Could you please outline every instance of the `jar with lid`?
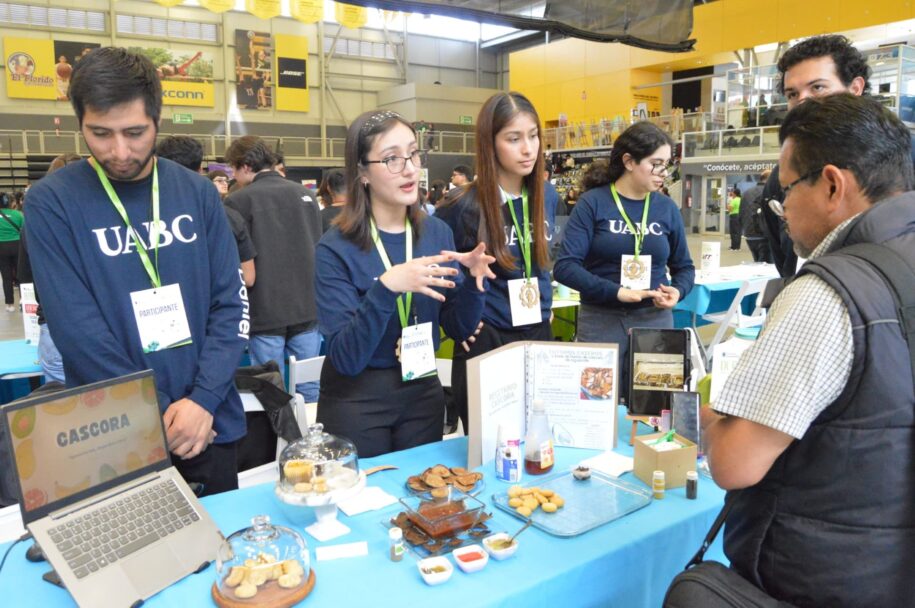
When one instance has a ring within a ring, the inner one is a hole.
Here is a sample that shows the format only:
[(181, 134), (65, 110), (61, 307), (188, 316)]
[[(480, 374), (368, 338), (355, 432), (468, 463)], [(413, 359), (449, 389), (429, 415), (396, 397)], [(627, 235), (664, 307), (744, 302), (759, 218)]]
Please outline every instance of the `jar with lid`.
[(281, 607), (293, 606), (309, 594), (313, 588), (315, 580), (310, 564), (308, 547), (303, 537), (297, 532), (287, 527), (271, 525), (269, 516), (259, 515), (252, 518), (252, 526), (233, 533), (219, 547), (216, 558), (216, 578), (211, 591), (214, 601), (220, 606), (236, 606), (240, 602)]
[(532, 415), (525, 439), (525, 472), (534, 475), (545, 474), (553, 468), (554, 458), (553, 437), (544, 403), (540, 400), (535, 400), (533, 406)]

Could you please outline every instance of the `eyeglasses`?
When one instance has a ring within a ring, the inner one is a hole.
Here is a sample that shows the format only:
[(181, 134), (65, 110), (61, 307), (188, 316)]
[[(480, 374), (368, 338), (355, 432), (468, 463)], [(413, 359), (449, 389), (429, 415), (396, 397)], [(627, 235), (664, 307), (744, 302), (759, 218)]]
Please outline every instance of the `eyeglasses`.
[(675, 164), (671, 161), (651, 161), (651, 174), (658, 176), (665, 172), (669, 174), (674, 170)]
[(783, 194), (781, 202), (775, 199), (769, 201), (769, 207), (776, 216), (783, 219), (785, 214), (783, 201), (786, 201), (793, 188), (799, 184), (815, 176), (817, 176), (823, 171), (824, 167), (819, 168), (808, 172), (798, 178), (787, 185), (782, 190)]
[(426, 163), (428, 154), (424, 151), (416, 150), (406, 157), (394, 156), (390, 156), (380, 160), (366, 160), (364, 164), (384, 164), (391, 173), (398, 174), (402, 172), (405, 168), (407, 159), (409, 159), (414, 168), (419, 169)]

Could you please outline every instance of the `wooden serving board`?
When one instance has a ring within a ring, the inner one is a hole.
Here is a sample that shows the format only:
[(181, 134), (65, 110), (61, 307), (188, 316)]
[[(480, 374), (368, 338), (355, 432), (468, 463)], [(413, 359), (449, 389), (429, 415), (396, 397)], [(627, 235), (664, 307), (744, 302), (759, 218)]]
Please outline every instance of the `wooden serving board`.
[(268, 581), (258, 588), (258, 593), (253, 597), (248, 599), (228, 598), (221, 593), (215, 582), (211, 589), (211, 595), (216, 604), (222, 608), (288, 608), (298, 603), (308, 596), (314, 587), (316, 579), (314, 569), (311, 569), (308, 579), (297, 589), (290, 590), (281, 588), (276, 581)]

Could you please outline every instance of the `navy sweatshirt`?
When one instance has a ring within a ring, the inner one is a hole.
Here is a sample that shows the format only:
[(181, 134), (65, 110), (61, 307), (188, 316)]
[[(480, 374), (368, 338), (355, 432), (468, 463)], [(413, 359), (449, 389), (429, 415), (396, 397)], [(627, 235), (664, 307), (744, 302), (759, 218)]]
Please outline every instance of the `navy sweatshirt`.
[[(513, 329), (507, 281), (524, 277), (524, 263), (510, 211), (504, 202), (502, 206), (506, 245), (516, 261), (514, 268), (508, 271), (495, 262), (490, 267), (498, 278), (489, 281), (483, 317), (485, 324), (507, 331)], [(436, 211), (436, 216), (444, 220), (452, 229), (458, 251), (471, 251), (480, 240), (478, 234), (481, 217), (479, 206), (476, 199), (476, 187), (472, 186), (459, 200)], [(541, 268), (532, 259), (532, 275), (537, 278), (540, 292), (542, 320), (548, 320), (551, 314), (552, 288), (549, 268)], [(557, 197), (545, 197), (545, 226), (541, 232), (531, 230), (535, 240), (542, 234), (548, 242), (553, 238)], [(522, 221), (523, 200), (519, 197), (512, 201), (518, 220)], [(533, 257), (534, 249), (533, 243), (530, 250)]]
[[(386, 270), (375, 246), (366, 251), (343, 236), (335, 225), (325, 233), (317, 246), (315, 288), (317, 299), (318, 326), (326, 341), (327, 354), (336, 370), (347, 376), (356, 376), (367, 368), (386, 369), (400, 366), (394, 351), (401, 334), (401, 324), (396, 301), (398, 294), (390, 290), (378, 279)], [(418, 293), (413, 293), (409, 324), (431, 322), (434, 348), (438, 349), (441, 325), (447, 335), (459, 342), (473, 334), (481, 317), (485, 295), (477, 289), (475, 279), (460, 274), (450, 278), (457, 284), (453, 289), (434, 288), (448, 299), (443, 303)], [(435, 217), (427, 217), (423, 220), (420, 238), (413, 246), (413, 258), (438, 254), (443, 250), (454, 250), (453, 238), (447, 226)], [(378, 231), (392, 266), (403, 263), (406, 257), (406, 234)], [(450, 266), (459, 267), (454, 261)]]
[[(163, 285), (179, 283), (193, 341), (191, 345), (144, 354), (129, 293), (151, 288), (151, 282), (136, 251), (136, 245), (87, 160), (69, 165), (37, 182), (28, 193), (25, 207), (27, 232), (34, 276), (51, 333), (63, 357), (67, 386), (79, 386), (152, 367), (163, 412), (171, 403), (187, 396), (214, 415), (217, 444), (237, 440), (245, 434), (245, 418), (240, 398), (234, 386), (234, 376), (248, 336), (247, 296), (240, 278), (237, 248), (217, 191), (207, 179), (167, 160), (159, 159), (160, 225), (158, 268)], [(141, 241), (148, 245), (151, 216), (151, 177), (135, 182), (112, 182)]]
[[(618, 209), (608, 185), (592, 189), (583, 194), (574, 208), (566, 226), (559, 254), (554, 270), (554, 278), (559, 282), (579, 291), (582, 303), (628, 309), (654, 306), (650, 298), (637, 303), (622, 303), (617, 299), (621, 269), (621, 256), (635, 254), (635, 239)], [(695, 269), (688, 250), (684, 225), (679, 210), (670, 198), (656, 192), (650, 195), (650, 206), (647, 220), (648, 232), (643, 241), (641, 255), (652, 255), (650, 289), (669, 284), (679, 290), (681, 300), (693, 288)], [(639, 231), (644, 205), (644, 199), (635, 200), (619, 195), (620, 201), (634, 227)], [(671, 279), (669, 283), (667, 275), (669, 269)]]

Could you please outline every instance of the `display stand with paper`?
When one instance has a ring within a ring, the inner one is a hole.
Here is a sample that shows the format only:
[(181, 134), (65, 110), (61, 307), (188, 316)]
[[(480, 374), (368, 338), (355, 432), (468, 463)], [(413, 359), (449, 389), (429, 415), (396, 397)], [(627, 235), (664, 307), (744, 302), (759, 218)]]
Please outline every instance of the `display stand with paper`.
[(525, 435), (530, 412), (535, 400), (543, 400), (551, 423), (555, 445), (605, 450), (612, 449), (616, 442), (616, 409), (618, 402), (619, 357), (617, 344), (588, 343), (520, 342), (504, 346), (469, 360), (467, 364), (469, 424), (468, 467), (474, 468), (494, 459), (499, 426), (521, 429), (521, 436)]
[(38, 320), (38, 304), (35, 289), (33, 283), (24, 283), (20, 285), (20, 302), (22, 309), (25, 341), (29, 344), (37, 345), (39, 340), (40, 330)]

